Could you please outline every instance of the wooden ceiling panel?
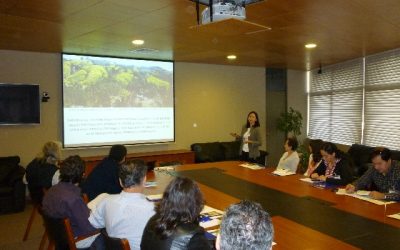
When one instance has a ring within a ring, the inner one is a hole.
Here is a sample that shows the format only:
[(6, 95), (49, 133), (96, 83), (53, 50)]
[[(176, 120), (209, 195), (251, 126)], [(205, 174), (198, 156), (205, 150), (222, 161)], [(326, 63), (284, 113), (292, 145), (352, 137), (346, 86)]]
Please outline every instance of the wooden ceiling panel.
[(394, 25), (400, 27), (400, 8), (399, 1), (397, 0), (387, 0), (383, 1), (369, 0), (355, 0), (354, 2), (358, 4), (361, 9), (363, 9), (371, 15), (374, 15), (393, 24)]
[[(164, 8), (169, 6), (174, 3), (172, 2), (177, 0), (153, 0), (142, 1), (122, 0), (117, 0), (119, 1), (111, 0), (105, 0), (114, 4), (118, 1), (118, 4), (124, 6), (128, 8), (134, 8), (142, 11), (149, 12)], [(179, 1), (181, 1), (182, 0), (178, 0)]]
[(227, 19), (220, 21), (211, 23), (203, 25), (197, 25), (190, 27), (191, 31), (197, 33), (196, 36), (212, 35), (215, 36), (223, 36), (246, 35), (246, 33), (250, 33), (263, 31), (268, 32), (268, 28), (247, 22), (243, 22), (236, 19)]
[[(337, 0), (333, 1), (319, 0), (294, 0), (288, 1), (270, 0), (246, 6), (247, 21), (271, 27), (271, 31), (262, 31), (259, 26), (234, 20), (227, 20), (197, 27), (195, 2), (187, 0), (56, 0), (49, 1), (41, 0), (0, 0), (0, 49), (26, 50), (48, 52), (68, 52), (127, 57), (159, 59), (169, 59), (178, 61), (270, 67), (287, 67), (297, 69), (308, 69), (318, 67), (320, 63), (327, 65), (386, 50), (400, 47), (400, 1), (396, 0), (377, 1), (373, 0)], [(135, 47), (131, 43), (131, 39), (145, 39), (144, 51), (157, 50), (150, 53), (131, 52)], [(304, 48), (304, 43), (317, 42), (318, 48), (309, 51)], [(227, 61), (226, 55), (230, 53), (236, 53), (239, 58), (235, 62)]]
[(36, 0), (35, 1), (29, 0), (4, 0), (0, 2), (0, 13), (5, 14), (22, 17), (29, 18), (39, 19), (49, 21), (57, 22), (61, 22), (61, 3), (58, 1)]
[(62, 43), (60, 33), (61, 25), (57, 23), (34, 19), (0, 14), (0, 49), (23, 50), (33, 51), (52, 52), (60, 51), (62, 48)]

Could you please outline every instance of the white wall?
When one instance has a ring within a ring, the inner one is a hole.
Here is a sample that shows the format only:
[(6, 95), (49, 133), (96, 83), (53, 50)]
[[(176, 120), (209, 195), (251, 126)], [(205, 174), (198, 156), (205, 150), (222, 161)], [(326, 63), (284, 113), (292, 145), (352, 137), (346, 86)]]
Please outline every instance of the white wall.
[[(251, 110), (255, 110), (259, 113), (261, 124), (265, 123), (265, 68), (228, 66), (204, 64), (176, 63), (175, 67), (176, 133), (176, 142), (168, 144), (138, 145), (128, 147), (128, 153), (136, 152), (166, 150), (171, 149), (189, 149), (191, 144), (195, 142), (223, 141), (232, 140), (228, 132), (239, 132), (242, 125), (245, 121), (247, 113)], [(42, 145), (49, 140), (62, 140), (62, 91), (61, 58), (60, 54), (0, 50), (0, 83), (40, 83), (40, 91), (48, 91), (51, 97), (49, 102), (41, 104), (41, 114), (42, 124), (34, 126), (0, 126), (0, 156), (19, 155), (24, 166), (39, 152)], [(104, 155), (108, 153), (109, 147), (93, 148), (63, 150), (64, 157), (69, 155), (76, 154), (83, 156)], [(262, 149), (266, 148), (264, 143)]]

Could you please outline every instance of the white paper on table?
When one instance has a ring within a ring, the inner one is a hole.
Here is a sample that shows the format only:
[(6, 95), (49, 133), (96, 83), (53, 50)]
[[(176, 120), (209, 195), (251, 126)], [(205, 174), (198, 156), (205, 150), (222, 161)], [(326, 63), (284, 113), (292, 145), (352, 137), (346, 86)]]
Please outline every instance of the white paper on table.
[(99, 203), (111, 194), (106, 193), (102, 193), (100, 194), (95, 198), (88, 203), (87, 206), (91, 211), (92, 212), (94, 212), (96, 209)]
[(147, 200), (152, 201), (158, 201), (162, 199), (163, 195), (164, 194), (155, 194), (153, 195), (148, 195), (146, 196)]
[(369, 191), (363, 190), (360, 190), (356, 191), (356, 194), (362, 196), (369, 196), (371, 192)]
[(347, 193), (345, 188), (339, 188), (336, 193), (338, 195), (348, 195), (348, 193)]
[(254, 170), (260, 170), (265, 168), (260, 166), (260, 165), (253, 163), (242, 163), (244, 164), (240, 164), (239, 166), (247, 168)]
[(280, 176), (284, 176), (293, 175), (296, 173), (289, 171), (291, 170), (282, 169), (278, 169), (274, 171), (273, 170), (272, 174)]
[(147, 181), (147, 183), (146, 181), (144, 185), (145, 187), (146, 188), (153, 187), (157, 187), (157, 182), (153, 181)]
[[(364, 195), (360, 195), (356, 193), (347, 193), (345, 189), (344, 188), (340, 188), (336, 193), (336, 194), (341, 195), (351, 196), (352, 197), (366, 201), (377, 205), (385, 205), (395, 203), (394, 201), (387, 201), (377, 200)], [(359, 190), (361, 194), (366, 194), (368, 191), (363, 190)]]
[(199, 225), (204, 228), (209, 228), (213, 227), (218, 226), (221, 224), (221, 220), (219, 219), (211, 219), (211, 220), (203, 222), (200, 222)]
[(308, 183), (314, 183), (314, 182), (311, 178), (305, 177), (307, 178), (300, 178), (300, 180)]
[(221, 218), (223, 216), (224, 212), (220, 210), (213, 208), (209, 206), (205, 205), (203, 209), (200, 214), (202, 215), (206, 215), (210, 217), (211, 218)]
[(388, 215), (387, 217), (393, 218), (399, 220), (400, 220), (400, 213), (395, 213), (397, 214)]

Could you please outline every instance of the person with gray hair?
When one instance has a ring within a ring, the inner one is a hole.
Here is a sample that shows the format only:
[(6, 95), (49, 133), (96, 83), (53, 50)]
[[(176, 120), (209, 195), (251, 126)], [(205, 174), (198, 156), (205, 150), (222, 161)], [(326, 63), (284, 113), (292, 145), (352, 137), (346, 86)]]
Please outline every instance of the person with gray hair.
[(110, 237), (123, 238), (128, 239), (131, 249), (140, 249), (140, 246), (143, 230), (148, 221), (154, 214), (154, 204), (148, 201), (143, 194), (145, 181), (146, 181), (147, 166), (140, 160), (134, 160), (122, 164), (119, 173), (119, 179), (120, 183), (123, 188), (122, 192), (118, 194), (109, 195), (101, 201), (99, 203), (91, 214), (89, 220), (92, 225), (97, 228), (105, 228)]
[(56, 185), (59, 181), (59, 162), (61, 159), (61, 143), (54, 141), (49, 141), (44, 144), (41, 151), (35, 159), (34, 159), (28, 164), (24, 178), (28, 187), (32, 201), (37, 204), (41, 204), (44, 194), (42, 189), (48, 189), (52, 186)]
[(260, 204), (250, 201), (245, 200), (232, 205), (227, 209), (221, 223), (220, 230), (216, 240), (216, 250), (271, 250), (274, 233), (273, 226), (269, 214), (262, 208)]

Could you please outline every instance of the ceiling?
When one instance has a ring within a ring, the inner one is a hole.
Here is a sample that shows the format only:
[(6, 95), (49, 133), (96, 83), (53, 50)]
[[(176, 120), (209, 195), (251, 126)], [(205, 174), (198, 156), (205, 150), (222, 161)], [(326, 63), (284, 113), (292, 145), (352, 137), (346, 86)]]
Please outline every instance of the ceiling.
[[(391, 49), (400, 47), (400, 0), (269, 0), (246, 6), (247, 21), (263, 25), (259, 26), (244, 22), (229, 20), (202, 26), (196, 26), (196, 8), (194, 2), (187, 0), (0, 0), (0, 49), (46, 52), (60, 52), (169, 60), (203, 63), (287, 68), (304, 70), (319, 67), (319, 64), (327, 65)], [(142, 39), (146, 41), (142, 48), (149, 53), (134, 52), (138, 47), (130, 43), (134, 39)], [(311, 50), (304, 49), (304, 45), (310, 42), (318, 43), (318, 47)], [(227, 54), (237, 54), (237, 59), (232, 62), (226, 59)], [(268, 26), (272, 30), (267, 30), (261, 26)]]

